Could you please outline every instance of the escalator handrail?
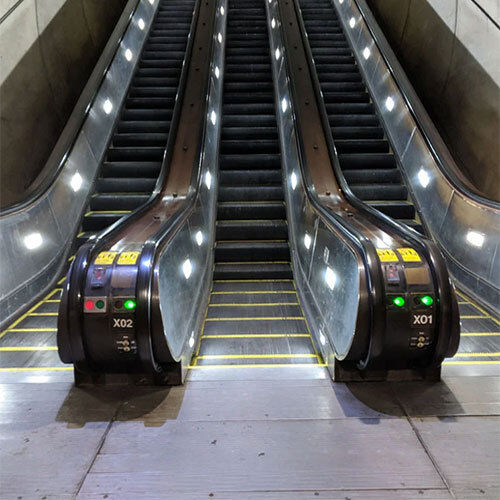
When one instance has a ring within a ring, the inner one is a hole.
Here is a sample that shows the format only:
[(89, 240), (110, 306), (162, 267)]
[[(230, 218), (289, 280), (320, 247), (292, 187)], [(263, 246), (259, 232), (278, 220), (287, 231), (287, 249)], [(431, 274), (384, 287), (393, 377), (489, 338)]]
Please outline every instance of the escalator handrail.
[(440, 135), (403, 69), (365, 0), (354, 0), (379, 51), (414, 119), (438, 167), (455, 191), (459, 192), (463, 197), (471, 199), (476, 203), (498, 211), (500, 207), (500, 202), (486, 198), (461, 172), (450, 152)]
[(325, 138), (328, 148), (334, 172), (340, 187), (347, 201), (353, 206), (376, 224), (410, 242), (426, 259), (429, 263), (433, 279), (437, 285), (436, 292), (440, 304), (439, 313), (440, 330), (441, 334), (438, 339), (436, 348), (434, 352), (436, 362), (441, 361), (450, 348), (443, 345), (445, 332), (450, 332), (450, 341), (459, 334), (459, 326), (458, 319), (452, 323), (448, 321), (451, 315), (450, 310), (452, 310), (455, 297), (444, 259), (436, 244), (431, 240), (422, 236), (415, 230), (394, 220), (365, 203), (355, 196), (344, 177), (330, 130), (324, 102), (321, 93), (321, 88), (315, 66), (311, 48), (306, 35), (306, 31), (298, 0), (294, 0), (295, 8), (305, 50), (307, 55), (310, 73), (313, 84), (319, 111), (325, 132)]
[(0, 218), (11, 216), (23, 211), (37, 202), (51, 186), (63, 169), (67, 159), (81, 132), (87, 117), (109, 69), (119, 48), (141, 0), (128, 0), (126, 5), (117, 23), (81, 94), (61, 134), (44, 166), (41, 171), (29, 187), (25, 199), (1, 209)]

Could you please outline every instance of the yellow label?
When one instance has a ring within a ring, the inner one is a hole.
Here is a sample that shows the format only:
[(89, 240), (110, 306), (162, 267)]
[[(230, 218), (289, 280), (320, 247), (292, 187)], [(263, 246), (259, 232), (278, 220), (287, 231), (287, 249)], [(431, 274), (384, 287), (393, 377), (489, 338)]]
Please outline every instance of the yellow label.
[(418, 253), (412, 248), (398, 248), (397, 250), (405, 262), (421, 262), (421, 259)]
[(94, 263), (100, 265), (112, 265), (117, 254), (117, 252), (100, 252), (96, 258)]
[(134, 265), (136, 262), (140, 254), (140, 252), (132, 251), (134, 252), (122, 252), (119, 257), (117, 263), (119, 265)]
[(377, 253), (379, 258), (381, 262), (398, 262), (398, 258), (396, 254), (393, 250), (389, 249), (377, 249)]

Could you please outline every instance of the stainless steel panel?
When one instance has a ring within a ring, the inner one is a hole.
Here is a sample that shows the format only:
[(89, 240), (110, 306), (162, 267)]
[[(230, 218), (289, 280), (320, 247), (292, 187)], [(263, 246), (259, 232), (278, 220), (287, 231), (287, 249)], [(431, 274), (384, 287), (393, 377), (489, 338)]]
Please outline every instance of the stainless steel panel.
[(214, 38), (220, 33), (222, 38), (222, 44), (217, 39), (213, 46), (206, 121), (201, 158), (197, 175), (190, 196), (194, 196), (193, 205), (185, 221), (164, 247), (156, 262), (158, 273), (158, 292), (165, 339), (173, 358), (188, 365), (193, 350), (198, 343), (200, 313), (204, 312), (213, 271), (215, 225), (218, 179), (218, 158), (220, 131), (220, 122), (223, 88), (224, 54), (226, 24), (227, 0), (220, 0), (217, 9), (214, 32)]

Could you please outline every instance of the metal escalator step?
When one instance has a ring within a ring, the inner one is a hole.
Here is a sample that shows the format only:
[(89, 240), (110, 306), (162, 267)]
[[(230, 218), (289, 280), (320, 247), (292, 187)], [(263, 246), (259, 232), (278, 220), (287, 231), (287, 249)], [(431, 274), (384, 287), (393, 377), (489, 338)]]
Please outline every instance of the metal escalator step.
[(270, 202), (245, 202), (237, 201), (235, 202), (222, 202), (218, 204), (217, 215), (217, 220), (227, 220), (242, 219), (246, 220), (251, 219), (284, 219), (286, 216), (286, 209), (283, 201)]
[(364, 184), (379, 183), (377, 184), (387, 183), (392, 184), (401, 182), (402, 180), (401, 174), (398, 169), (356, 169), (354, 170), (343, 170), (344, 177), (349, 184)]
[(384, 132), (382, 128), (378, 126), (360, 127), (339, 126), (339, 127), (331, 127), (332, 136), (334, 140), (351, 139), (355, 140), (358, 139), (380, 139), (384, 137)]
[(408, 194), (406, 186), (399, 184), (372, 184), (366, 185), (354, 184), (350, 186), (354, 194), (361, 199), (366, 201), (369, 200), (403, 200), (407, 199)]
[(338, 139), (334, 141), (338, 154), (351, 153), (349, 154), (362, 153), (389, 153), (389, 143), (383, 139)]
[(339, 154), (339, 161), (343, 170), (356, 169), (380, 168), (382, 169), (397, 168), (397, 164), (393, 155), (384, 153), (371, 153), (369, 154)]
[(249, 220), (227, 220), (217, 221), (216, 230), (216, 240), (263, 240), (267, 239), (271, 240), (288, 238), (288, 230), (286, 221), (282, 220), (267, 220), (251, 219)]
[(219, 177), (221, 186), (243, 186), (260, 185), (264, 186), (271, 185), (277, 185), (281, 186), (282, 174), (280, 169), (272, 170), (273, 169), (259, 170), (245, 170), (240, 169), (236, 170), (222, 170)]
[(292, 279), (293, 277), (292, 270), (290, 264), (276, 264), (272, 263), (258, 264), (240, 264), (236, 265), (218, 264), (216, 262), (214, 272), (214, 279), (222, 279), (226, 280), (231, 279), (237, 280), (242, 279)]
[(279, 143), (277, 139), (273, 140), (265, 139), (248, 138), (241, 135), (239, 140), (234, 140), (222, 139), (220, 149), (221, 154), (255, 153), (262, 154), (279, 154)]
[(102, 167), (101, 174), (102, 179), (112, 177), (116, 178), (120, 177), (131, 178), (135, 177), (139, 178), (141, 177), (151, 179), (156, 179), (160, 173), (161, 167), (161, 162), (105, 162)]
[(88, 212), (83, 219), (82, 224), (82, 228), (84, 232), (91, 231), (100, 231), (106, 228), (128, 214), (130, 212), (124, 213), (102, 213)]
[(218, 241), (215, 251), (215, 262), (240, 261), (262, 261), (266, 260), (281, 261), (290, 261), (289, 243), (286, 240), (282, 241)]
[(219, 201), (225, 202), (230, 201), (279, 201), (283, 200), (283, 190), (281, 185), (279, 186), (221, 186), (219, 189)]
[(98, 178), (96, 185), (96, 189), (99, 193), (128, 192), (152, 192), (158, 179), (140, 178), (133, 177), (131, 178), (118, 178), (114, 177), (112, 178)]
[(253, 167), (257, 167), (261, 169), (268, 168), (281, 168), (280, 154), (260, 154), (240, 154), (220, 155), (220, 166), (221, 170), (228, 169), (232, 170), (237, 169), (248, 169)]
[(407, 201), (397, 200), (388, 201), (384, 200), (379, 200), (375, 201), (370, 201), (369, 205), (383, 213), (391, 217), (398, 219), (413, 219), (415, 216), (415, 209), (412, 203)]
[(98, 193), (91, 198), (89, 205), (90, 210), (132, 210), (147, 202), (151, 194), (145, 193), (131, 194), (123, 193), (115, 194), (117, 193)]

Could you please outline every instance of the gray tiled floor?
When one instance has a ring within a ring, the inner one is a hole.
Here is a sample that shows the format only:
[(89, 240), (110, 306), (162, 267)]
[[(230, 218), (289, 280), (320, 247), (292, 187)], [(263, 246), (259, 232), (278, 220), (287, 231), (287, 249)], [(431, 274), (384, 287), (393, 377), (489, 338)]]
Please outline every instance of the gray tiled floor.
[(23, 379), (1, 378), (0, 435), (0, 499), (102, 499), (233, 500), (386, 499), (500, 499), (500, 442), (499, 409), (500, 377), (445, 377), (441, 384), (409, 383), (332, 384), (321, 368), (305, 371), (299, 368), (287, 370), (226, 370), (224, 374), (210, 370), (210, 375), (194, 373), (184, 388), (77, 389), (72, 386), (69, 374), (59, 375), (53, 383), (40, 383), (44, 378)]

